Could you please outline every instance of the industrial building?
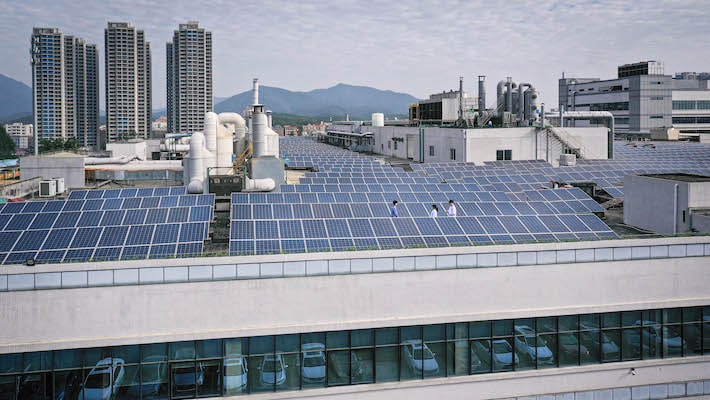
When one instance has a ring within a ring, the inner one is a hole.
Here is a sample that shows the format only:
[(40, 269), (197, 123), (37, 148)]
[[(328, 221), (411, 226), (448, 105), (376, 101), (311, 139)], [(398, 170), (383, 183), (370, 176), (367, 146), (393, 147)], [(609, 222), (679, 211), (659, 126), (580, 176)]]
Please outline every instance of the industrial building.
[(99, 128), (99, 92), (98, 53), (96, 45), (88, 43), (83, 39), (61, 33), (57, 28), (34, 28), (30, 41), (32, 75), (34, 127), (37, 138), (56, 139), (76, 139), (79, 145), (85, 147), (96, 147)]
[[(614, 115), (616, 132), (620, 134), (643, 135), (648, 136), (654, 127), (677, 128), (682, 136), (706, 141), (704, 134), (710, 133), (710, 88), (707, 80), (703, 80), (707, 75), (691, 73), (681, 73), (674, 76), (664, 74), (663, 64), (658, 61), (646, 61), (637, 63), (618, 66), (618, 77), (614, 79), (564, 77), (559, 80), (559, 107), (568, 111), (607, 111)], [(598, 122), (592, 119), (572, 122), (572, 126), (593, 126)]]
[(152, 98), (151, 69), (151, 45), (146, 40), (144, 31), (137, 29), (127, 22), (109, 22), (104, 32), (105, 38), (105, 68), (106, 133), (108, 142), (135, 137), (147, 139), (151, 138)]
[(17, 149), (26, 149), (30, 148), (33, 144), (33, 124), (13, 123), (11, 124), (5, 124), (4, 127), (7, 134), (11, 138)]
[[(635, 195), (623, 181), (630, 170), (638, 174), (710, 175), (710, 145), (699, 143), (608, 143), (608, 128), (574, 128), (575, 135), (603, 142), (601, 159), (578, 157), (559, 166), (540, 159), (515, 159), (504, 150), (499, 160), (419, 162), (363, 154), (302, 137), (280, 138), (272, 131), (255, 83), (251, 122), (234, 113), (205, 113), (203, 131), (192, 134), (188, 145), (177, 136), (169, 146), (188, 146), (181, 187), (123, 187), (71, 191), (66, 198), (5, 204), (0, 209), (0, 389), (3, 399), (177, 399), (243, 396), (258, 399), (364, 399), (641, 398), (710, 397), (710, 237), (705, 233), (677, 236), (650, 234), (613, 220), (621, 200)], [(518, 148), (533, 148), (532, 136), (546, 130), (544, 126), (510, 128), (512, 134), (531, 142)], [(460, 133), (457, 139), (475, 140), (476, 130), (502, 136), (498, 129), (438, 128)], [(228, 196), (207, 192), (228, 178), (239, 183)], [(113, 148), (114, 152), (148, 152), (147, 144)], [(371, 125), (385, 137), (393, 135), (377, 116)], [(695, 200), (675, 204), (677, 211), (694, 208)], [(425, 136), (448, 137), (444, 132), (425, 132)], [(695, 197), (708, 191), (689, 188)], [(351, 131), (350, 138), (368, 134)]]

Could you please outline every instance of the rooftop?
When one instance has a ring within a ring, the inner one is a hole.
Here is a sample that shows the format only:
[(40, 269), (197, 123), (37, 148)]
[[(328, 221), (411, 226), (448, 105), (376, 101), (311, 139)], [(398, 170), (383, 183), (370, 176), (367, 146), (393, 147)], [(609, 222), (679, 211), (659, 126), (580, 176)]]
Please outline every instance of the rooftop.
[(687, 174), (643, 174), (642, 176), (668, 180), (686, 182), (692, 183), (695, 182), (710, 182), (710, 176), (699, 175)]

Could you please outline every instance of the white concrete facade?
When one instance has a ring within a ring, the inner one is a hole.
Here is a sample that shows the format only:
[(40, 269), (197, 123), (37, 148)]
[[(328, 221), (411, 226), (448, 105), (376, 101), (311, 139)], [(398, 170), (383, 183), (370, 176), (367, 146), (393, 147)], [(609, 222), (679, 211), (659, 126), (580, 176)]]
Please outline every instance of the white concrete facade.
[[(547, 149), (546, 133), (530, 127), (514, 128), (493, 128), (469, 129), (451, 128), (387, 126), (383, 127), (366, 127), (373, 132), (374, 146), (373, 152), (387, 156), (426, 162), (443, 162), (456, 161), (474, 163), (479, 165), (488, 161), (497, 161), (498, 150), (509, 150), (513, 160), (532, 160), (543, 159), (556, 160), (559, 156), (559, 149), (554, 150), (551, 142)], [(565, 128), (566, 133), (584, 149), (587, 154), (592, 154), (594, 159), (607, 159), (608, 129), (603, 127), (598, 128)]]

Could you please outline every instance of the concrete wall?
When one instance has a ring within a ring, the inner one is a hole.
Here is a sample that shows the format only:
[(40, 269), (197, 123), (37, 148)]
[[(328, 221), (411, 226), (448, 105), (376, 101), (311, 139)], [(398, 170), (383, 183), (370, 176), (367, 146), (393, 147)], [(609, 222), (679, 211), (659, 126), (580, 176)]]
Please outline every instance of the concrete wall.
[(145, 160), (150, 158), (147, 152), (147, 146), (145, 141), (138, 142), (122, 142), (106, 143), (106, 150), (111, 152), (113, 157), (119, 157), (124, 156), (131, 157), (137, 155), (140, 160)]
[(535, 143), (535, 128), (524, 127), (526, 128), (476, 129), (470, 129), (466, 130), (466, 139), (467, 151), (469, 162), (473, 162), (477, 164), (481, 164), (486, 161), (496, 161), (496, 150), (512, 150), (512, 160), (532, 160), (537, 159), (535, 152), (536, 148)]
[(691, 217), (691, 224), (693, 229), (699, 232), (710, 233), (710, 215), (693, 214)]
[(674, 200), (675, 194), (674, 187), (676, 182), (669, 180), (629, 175), (624, 178), (624, 223), (636, 227), (664, 234), (672, 234), (685, 231), (682, 222), (682, 214), (680, 210), (684, 208), (679, 198), (687, 194), (687, 186), (679, 181), (678, 197), (679, 197), (675, 213), (676, 223), (674, 228)]
[(693, 182), (688, 185), (688, 208), (710, 208), (710, 182)]
[[(412, 264), (410, 272), (387, 274), (370, 273), (353, 275), (340, 275), (104, 287), (0, 292), (0, 353), (171, 341), (409, 325), (642, 309), (706, 305), (710, 303), (710, 278), (709, 257), (654, 259), (527, 266), (437, 270), (422, 271)], [(416, 260), (414, 256), (395, 260), (394, 269), (405, 268)], [(280, 263), (273, 263), (272, 268), (286, 268)], [(423, 262), (436, 257), (420, 257)], [(153, 269), (162, 276), (162, 269)]]
[(67, 155), (65, 156), (29, 156), (20, 158), (20, 168), (21, 178), (24, 180), (36, 177), (42, 177), (46, 179), (50, 179), (56, 177), (63, 177), (64, 179), (66, 188), (81, 188), (85, 186), (85, 182), (84, 157), (77, 155)]

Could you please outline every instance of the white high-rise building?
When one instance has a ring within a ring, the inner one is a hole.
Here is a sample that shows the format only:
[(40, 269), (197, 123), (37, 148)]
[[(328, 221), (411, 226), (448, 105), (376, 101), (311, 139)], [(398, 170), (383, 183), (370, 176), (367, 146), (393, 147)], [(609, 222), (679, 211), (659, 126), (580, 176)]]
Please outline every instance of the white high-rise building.
[(151, 98), (152, 94), (151, 85), (151, 48), (150, 43), (146, 42), (144, 31), (137, 29), (127, 22), (109, 22), (105, 31), (106, 99), (107, 129), (107, 142), (135, 137), (150, 138), (151, 126)]
[(35, 130), (39, 138), (56, 139), (76, 139), (79, 146), (95, 147), (97, 143), (99, 116), (98, 53), (96, 45), (89, 44), (83, 39), (64, 34), (55, 28), (34, 28), (31, 37), (31, 59), (33, 82), (33, 109)]
[(197, 21), (180, 24), (178, 30), (174, 31), (173, 41), (166, 44), (167, 78), (167, 99), (168, 131), (175, 133), (201, 131), (203, 127), (203, 121), (205, 113), (213, 110), (212, 45), (212, 33), (199, 27)]

